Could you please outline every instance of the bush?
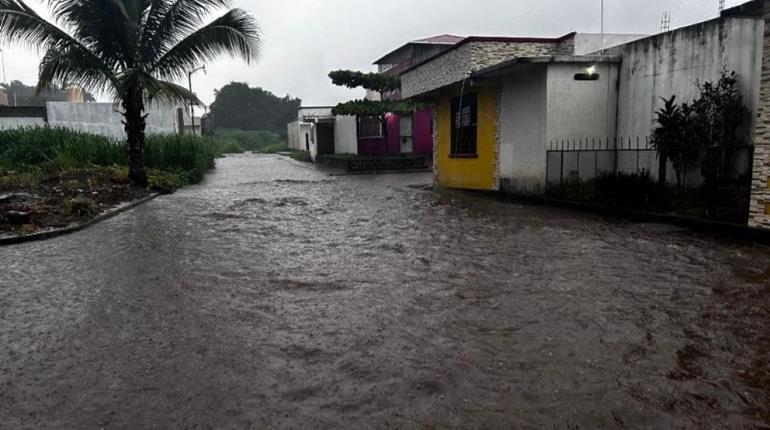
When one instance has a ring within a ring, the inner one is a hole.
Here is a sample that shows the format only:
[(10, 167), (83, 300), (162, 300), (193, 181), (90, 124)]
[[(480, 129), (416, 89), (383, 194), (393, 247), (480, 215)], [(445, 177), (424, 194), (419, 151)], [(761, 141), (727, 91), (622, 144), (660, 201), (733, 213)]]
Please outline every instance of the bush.
[(192, 135), (153, 135), (146, 138), (145, 153), (145, 159), (147, 167), (168, 171), (173, 171), (186, 175), (189, 182), (194, 183), (200, 182), (207, 171), (215, 166), (215, 159), (220, 155), (216, 143), (213, 139)]
[(311, 162), (312, 160), (310, 154), (310, 152), (302, 150), (300, 151), (292, 151), (290, 157), (298, 161), (307, 162)]
[(288, 150), (288, 145), (285, 138), (276, 133), (268, 131), (251, 131), (236, 129), (224, 129), (220, 128), (215, 131), (215, 137), (223, 139), (233, 139), (245, 150), (262, 153), (273, 153)]

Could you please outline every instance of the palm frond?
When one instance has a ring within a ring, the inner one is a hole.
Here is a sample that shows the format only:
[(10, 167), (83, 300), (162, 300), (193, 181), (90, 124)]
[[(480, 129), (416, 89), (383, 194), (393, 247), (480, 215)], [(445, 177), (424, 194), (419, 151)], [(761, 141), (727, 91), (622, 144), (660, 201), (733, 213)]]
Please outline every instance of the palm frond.
[(141, 0), (49, 0), (54, 16), (58, 22), (72, 29), (73, 36), (82, 42), (106, 61), (112, 64), (127, 64), (131, 66), (135, 63), (141, 14), (135, 15), (137, 7), (133, 4)]
[(40, 64), (37, 88), (38, 93), (45, 91), (53, 84), (57, 84), (63, 86), (67, 84), (77, 84), (84, 88), (100, 91), (107, 90), (116, 83), (114, 74), (89, 52), (77, 46), (72, 46), (64, 49), (50, 48), (43, 57)]
[(142, 50), (145, 58), (153, 62), (167, 49), (204, 23), (204, 19), (214, 10), (230, 7), (231, 0), (176, 0), (172, 2), (164, 0), (152, 0), (152, 4), (146, 19), (141, 39)]
[(256, 60), (259, 56), (261, 40), (261, 33), (257, 24), (251, 16), (241, 9), (233, 9), (209, 24), (192, 33), (169, 50), (149, 69), (151, 73), (156, 74), (164, 79), (181, 79), (185, 72), (224, 53), (236, 57), (240, 57), (248, 63)]

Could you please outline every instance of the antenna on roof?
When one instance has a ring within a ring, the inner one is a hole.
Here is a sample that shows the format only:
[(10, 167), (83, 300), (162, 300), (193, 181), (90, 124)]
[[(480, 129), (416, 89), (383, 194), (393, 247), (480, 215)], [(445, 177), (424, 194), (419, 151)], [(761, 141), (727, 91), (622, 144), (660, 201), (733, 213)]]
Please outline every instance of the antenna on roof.
[(720, 14), (724, 11), (725, 7), (725, 0), (719, 0), (719, 12)]
[(670, 25), (671, 21), (670, 12), (666, 11), (662, 13), (661, 20), (661, 33), (666, 32), (670, 30)]
[(600, 17), (601, 25), (601, 41), (600, 52), (603, 56), (604, 52), (604, 4), (604, 0), (601, 0), (601, 19)]

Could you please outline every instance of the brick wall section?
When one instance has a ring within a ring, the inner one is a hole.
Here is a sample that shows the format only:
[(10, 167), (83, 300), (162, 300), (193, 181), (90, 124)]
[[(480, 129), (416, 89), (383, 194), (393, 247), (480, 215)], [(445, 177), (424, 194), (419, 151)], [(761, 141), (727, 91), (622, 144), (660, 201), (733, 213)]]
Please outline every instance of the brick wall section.
[(763, 5), (763, 11), (765, 23), (760, 91), (760, 98), (757, 110), (757, 122), (755, 132), (752, 187), (749, 222), (749, 226), (770, 229), (770, 192), (768, 180), (770, 176), (770, 1), (765, 1)]
[(421, 94), (461, 81), (468, 71), (475, 71), (518, 57), (550, 56), (559, 55), (574, 55), (574, 37), (559, 43), (537, 42), (510, 42), (476, 41), (467, 43), (440, 56), (402, 75), (402, 97), (406, 98)]

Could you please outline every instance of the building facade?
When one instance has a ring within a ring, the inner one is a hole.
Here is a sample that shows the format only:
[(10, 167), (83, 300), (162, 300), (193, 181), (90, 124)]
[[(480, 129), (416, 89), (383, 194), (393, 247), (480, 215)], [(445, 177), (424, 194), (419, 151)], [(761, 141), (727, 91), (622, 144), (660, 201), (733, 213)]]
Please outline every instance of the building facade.
[(676, 95), (679, 101), (689, 102), (700, 94), (696, 82), (716, 82), (724, 70), (737, 72), (740, 93), (752, 116), (748, 131), (749, 141), (754, 143), (749, 225), (770, 228), (770, 138), (769, 125), (770, 45), (770, 0), (755, 0), (723, 12), (718, 18), (653, 36), (572, 34), (552, 39), (468, 38), (443, 53), (416, 64), (402, 72), (402, 96), (431, 103), (434, 107), (434, 176), (438, 186), (488, 190), (501, 190), (526, 194), (543, 194), (549, 179), (548, 149), (563, 142), (601, 142), (626, 136), (644, 139), (652, 133), (656, 110), (662, 106), (661, 99)]

